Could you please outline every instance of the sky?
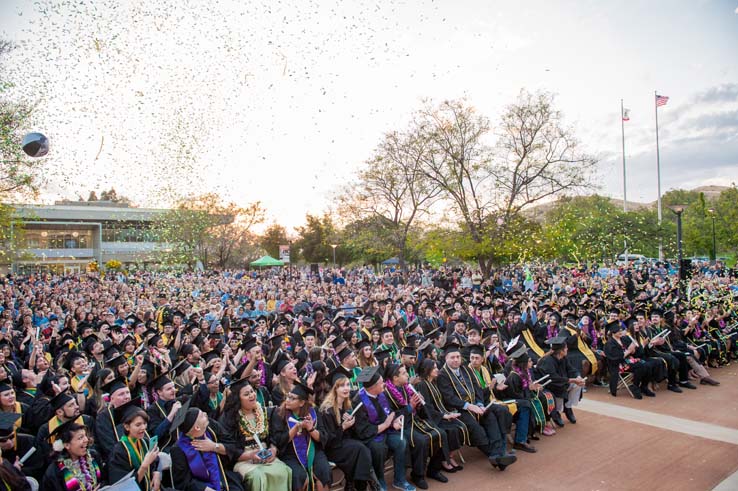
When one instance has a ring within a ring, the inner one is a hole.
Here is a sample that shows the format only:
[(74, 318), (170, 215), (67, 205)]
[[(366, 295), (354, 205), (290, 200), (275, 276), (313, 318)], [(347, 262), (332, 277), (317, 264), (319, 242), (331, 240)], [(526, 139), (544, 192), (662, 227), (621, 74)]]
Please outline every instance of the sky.
[(631, 113), (625, 128), (628, 201), (653, 202), (657, 196), (654, 92), (670, 97), (667, 105), (658, 109), (662, 190), (738, 183), (738, 0), (568, 1), (534, 1), (518, 2), (455, 0), (357, 1), (129, 0), (1, 0), (0, 32), (19, 46), (4, 64), (7, 76), (17, 84), (11, 95), (37, 103), (33, 126), (51, 139), (51, 153), (43, 160), (45, 183), (38, 202), (72, 199), (112, 187), (141, 206), (167, 206), (184, 195), (214, 192), (241, 205), (260, 200), (272, 221), (291, 227), (304, 223), (305, 214), (327, 212), (335, 196), (370, 156), (386, 132), (403, 129), (424, 102), (463, 98), (495, 123), (521, 90), (554, 92), (557, 106), (585, 148), (600, 159), (594, 179), (601, 194), (623, 197), (620, 100)]

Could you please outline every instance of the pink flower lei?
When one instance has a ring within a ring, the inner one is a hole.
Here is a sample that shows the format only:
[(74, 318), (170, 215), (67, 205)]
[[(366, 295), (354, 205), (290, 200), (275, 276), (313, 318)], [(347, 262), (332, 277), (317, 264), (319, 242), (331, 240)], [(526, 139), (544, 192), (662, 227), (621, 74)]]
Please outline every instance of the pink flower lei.
[(405, 396), (402, 391), (389, 380), (385, 381), (385, 386), (395, 401), (401, 406), (405, 406), (408, 404)]
[(513, 365), (513, 370), (520, 376), (522, 383), (523, 389), (528, 389), (531, 381), (530, 372), (527, 368), (524, 370), (516, 365)]

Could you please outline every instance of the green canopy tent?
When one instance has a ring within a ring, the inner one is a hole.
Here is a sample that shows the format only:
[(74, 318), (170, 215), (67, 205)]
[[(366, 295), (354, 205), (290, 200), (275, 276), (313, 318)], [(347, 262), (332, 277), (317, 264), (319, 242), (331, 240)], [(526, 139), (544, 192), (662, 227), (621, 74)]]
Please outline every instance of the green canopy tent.
[(266, 255), (250, 263), (251, 266), (264, 267), (279, 266), (283, 266), (284, 264), (282, 261), (275, 259), (270, 256)]

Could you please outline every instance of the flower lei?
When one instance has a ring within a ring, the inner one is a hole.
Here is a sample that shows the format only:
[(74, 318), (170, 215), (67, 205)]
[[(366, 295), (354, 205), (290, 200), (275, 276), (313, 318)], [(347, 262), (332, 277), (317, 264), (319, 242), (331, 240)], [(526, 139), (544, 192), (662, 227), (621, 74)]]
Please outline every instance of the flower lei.
[(393, 384), (389, 379), (385, 383), (386, 388), (392, 397), (398, 404), (400, 406), (406, 406), (408, 403), (404, 394), (400, 391), (398, 387)]
[(248, 418), (245, 417), (243, 410), (239, 410), (239, 428), (242, 434), (246, 437), (252, 439), (254, 435), (261, 435), (266, 432), (267, 428), (266, 428), (264, 412), (257, 401), (255, 411), (255, 424), (252, 425)]
[(88, 452), (85, 457), (80, 457), (76, 464), (71, 458), (67, 458), (60, 461), (58, 465), (63, 474), (64, 481), (68, 490), (78, 489), (81, 491), (91, 490), (97, 486), (99, 478), (99, 469), (93, 460), (91, 466), (88, 462), (91, 458)]
[(524, 389), (528, 389), (529, 388), (530, 380), (530, 373), (528, 369), (523, 370), (519, 367), (515, 365), (513, 365), (513, 370), (520, 376), (522, 383), (522, 385)]

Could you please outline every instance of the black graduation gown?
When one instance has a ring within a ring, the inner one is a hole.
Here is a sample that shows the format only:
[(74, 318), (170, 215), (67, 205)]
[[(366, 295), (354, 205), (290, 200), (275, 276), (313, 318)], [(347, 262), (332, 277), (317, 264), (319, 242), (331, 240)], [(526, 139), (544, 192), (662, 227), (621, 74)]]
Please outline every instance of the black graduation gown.
[[(175, 441), (170, 449), (170, 454), (172, 459), (173, 485), (178, 491), (203, 491), (208, 486), (206, 482), (196, 479), (192, 474), (188, 460), (184, 452)], [(224, 456), (218, 455), (220, 473), (221, 491), (243, 491), (244, 489), (241, 476), (237, 473), (226, 469), (232, 467), (228, 462), (228, 457)], [(219, 441), (213, 430), (209, 428), (205, 436), (214, 441)]]
[(114, 446), (119, 440), (123, 433), (120, 432), (120, 427), (116, 427), (114, 423), (110, 406), (106, 407), (97, 415), (95, 423), (95, 438), (96, 446), (103, 462), (108, 462), (108, 458)]
[(551, 382), (545, 387), (556, 397), (567, 399), (569, 386), (569, 379), (579, 377), (579, 372), (569, 363), (566, 357), (559, 359), (552, 354), (547, 354), (538, 360), (537, 366), (537, 371), (541, 376), (548, 375)]
[[(292, 487), (293, 491), (297, 491), (301, 490), (308, 477), (307, 472), (300, 462), (294, 448), (292, 440), (289, 437), (289, 428), (286, 421), (277, 410), (270, 419), (269, 431), (273, 441), (278, 451), (279, 458), (292, 469)], [(331, 472), (328, 460), (323, 450), (320, 442), (313, 441), (315, 452), (312, 471), (315, 478), (328, 487), (331, 483)], [(321, 441), (323, 438), (323, 433), (321, 433)], [(321, 427), (317, 429), (321, 432)]]
[[(110, 457), (107, 461), (107, 472), (110, 483), (115, 483), (124, 477), (130, 472), (134, 470), (134, 479), (137, 479), (136, 474), (138, 467), (135, 467), (129, 457), (128, 451), (123, 442), (117, 441), (111, 450)], [(138, 482), (139, 488), (143, 491), (151, 491), (151, 478), (158, 467), (158, 458), (150, 465), (148, 475)], [(142, 460), (146, 452), (145, 449), (141, 456)]]
[[(64, 479), (62, 471), (59, 469), (56, 460), (48, 465), (43, 476), (42, 480), (40, 480), (40, 489), (43, 491), (68, 491)], [(97, 461), (99, 467), (99, 461)]]
[(175, 442), (180, 432), (177, 430), (175, 435), (170, 435), (171, 422), (166, 418), (176, 399), (164, 402), (160, 400), (153, 403), (148, 407), (146, 411), (149, 417), (148, 426), (150, 435), (158, 437), (158, 445), (161, 450), (167, 449)]
[(633, 374), (633, 382), (637, 387), (647, 383), (651, 380), (649, 367), (645, 361), (638, 357), (643, 355), (643, 351), (640, 347), (636, 349), (636, 352), (627, 359), (624, 357), (625, 350), (631, 343), (631, 339), (624, 335), (620, 342), (611, 337), (606, 343), (604, 347), (604, 351), (607, 361), (609, 377), (609, 386), (611, 394), (616, 394), (619, 381), (619, 376), (621, 367)]
[[(34, 437), (30, 435), (21, 433), (16, 433), (16, 441), (14, 447), (6, 450), (2, 450), (2, 458), (14, 464), (16, 457), (21, 458), (32, 448), (36, 447)], [(43, 455), (38, 449), (23, 465), (23, 474), (35, 478), (39, 483), (46, 467), (46, 463)]]
[[(6, 473), (11, 474), (17, 478), (13, 484), (7, 483), (3, 480), (0, 480), (0, 486), (5, 489), (11, 489), (14, 491), (31, 491), (30, 483), (25, 479), (25, 475), (16, 469), (9, 460), (3, 459), (1, 464), (5, 469)], [(46, 488), (40, 488), (45, 491), (46, 491)], [(66, 489), (62, 490), (66, 491)]]
[[(359, 441), (351, 438), (351, 431), (344, 431), (341, 424), (337, 423), (333, 407), (318, 413), (319, 421), (319, 429), (324, 450), (328, 459), (343, 471), (349, 481), (370, 481), (371, 455), (369, 448)], [(341, 419), (346, 411), (340, 410)]]
[(445, 445), (443, 449), (445, 459), (448, 460), (450, 452), (460, 448), (469, 441), (467, 428), (459, 418), (451, 419), (444, 419), (443, 416), (450, 411), (444, 407), (440, 392), (435, 383), (431, 383), (425, 380), (422, 380), (414, 386), (426, 402), (424, 409), (429, 421), (446, 433)]

